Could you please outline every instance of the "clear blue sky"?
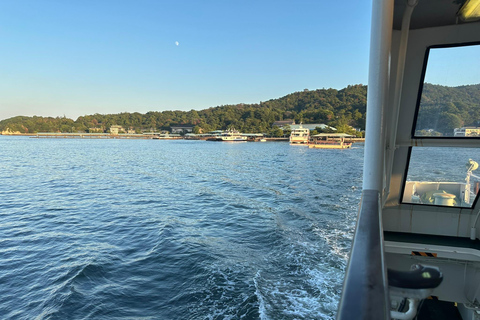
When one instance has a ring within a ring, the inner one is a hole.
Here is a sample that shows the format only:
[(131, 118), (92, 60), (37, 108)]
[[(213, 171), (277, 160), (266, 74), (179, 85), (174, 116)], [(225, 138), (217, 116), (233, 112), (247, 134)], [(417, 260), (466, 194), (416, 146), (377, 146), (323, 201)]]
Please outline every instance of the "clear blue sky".
[(18, 115), (64, 116), (75, 119), (84, 114), (203, 109), (227, 104), (254, 103), (276, 98), (304, 89), (333, 88), (340, 89), (349, 85), (367, 82), (371, 0), (321, 1), (317, 0), (307, 1), (240, 0), (236, 1), (124, 0), (1, 0), (0, 8), (0, 120)]
[(466, 46), (446, 48), (434, 48), (430, 50), (425, 78), (425, 82), (447, 86), (458, 86), (476, 84), (480, 84), (480, 47), (477, 45), (472, 45), (470, 46)]

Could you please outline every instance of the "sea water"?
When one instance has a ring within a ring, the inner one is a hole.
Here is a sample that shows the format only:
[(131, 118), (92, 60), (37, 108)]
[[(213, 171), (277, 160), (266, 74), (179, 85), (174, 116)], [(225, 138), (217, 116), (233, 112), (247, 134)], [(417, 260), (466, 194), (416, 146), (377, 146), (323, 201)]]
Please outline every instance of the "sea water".
[(290, 145), (284, 142), (236, 143), (179, 140), (175, 141), (100, 139), (42, 139), (0, 136), (0, 319), (334, 319), (340, 295), (361, 192), (363, 145), (359, 144), (348, 150), (324, 150)]

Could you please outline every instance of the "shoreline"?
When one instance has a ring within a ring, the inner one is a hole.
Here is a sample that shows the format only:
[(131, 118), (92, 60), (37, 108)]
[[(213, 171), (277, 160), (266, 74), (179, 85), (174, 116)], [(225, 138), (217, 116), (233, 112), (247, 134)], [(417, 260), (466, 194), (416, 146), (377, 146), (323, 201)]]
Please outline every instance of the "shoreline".
[[(0, 136), (23, 136), (41, 139), (136, 139), (167, 140), (207, 140), (212, 137), (189, 137), (177, 136), (161, 135), (159, 136), (155, 135), (133, 134), (116, 134), (116, 135), (108, 133), (11, 133), (7, 134), (0, 134)], [(290, 138), (286, 137), (265, 137), (266, 142), (288, 142)], [(365, 141), (365, 138), (351, 138), (349, 139), (345, 139), (345, 142), (349, 142), (356, 143)], [(256, 139), (249, 139), (248, 142), (260, 142), (260, 138)]]

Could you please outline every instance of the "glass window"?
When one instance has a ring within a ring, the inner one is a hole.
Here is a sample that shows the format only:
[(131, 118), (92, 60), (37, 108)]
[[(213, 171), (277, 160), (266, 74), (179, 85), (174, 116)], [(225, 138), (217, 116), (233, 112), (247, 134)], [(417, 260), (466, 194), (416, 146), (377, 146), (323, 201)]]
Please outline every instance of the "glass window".
[(480, 185), (480, 170), (476, 161), (480, 162), (480, 150), (475, 148), (419, 147), (412, 147), (411, 154), (403, 196), (403, 203), (461, 207), (472, 207), (478, 193)]
[(423, 89), (420, 97), (414, 133), (414, 137), (480, 137), (480, 45), (473, 45), (450, 47), (435, 47), (429, 48), (427, 53), (428, 57), (424, 77)]

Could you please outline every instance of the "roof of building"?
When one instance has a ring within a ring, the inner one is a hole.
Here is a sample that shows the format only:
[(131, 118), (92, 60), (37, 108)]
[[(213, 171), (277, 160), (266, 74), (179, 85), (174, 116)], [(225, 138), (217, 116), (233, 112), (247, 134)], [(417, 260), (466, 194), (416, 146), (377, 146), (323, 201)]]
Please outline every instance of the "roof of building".
[(301, 125), (304, 129), (314, 130), (318, 127), (322, 129), (324, 129), (329, 128), (333, 130), (337, 130), (337, 129), (324, 124), (300, 124), (296, 125), (290, 125), (290, 129), (299, 129)]

